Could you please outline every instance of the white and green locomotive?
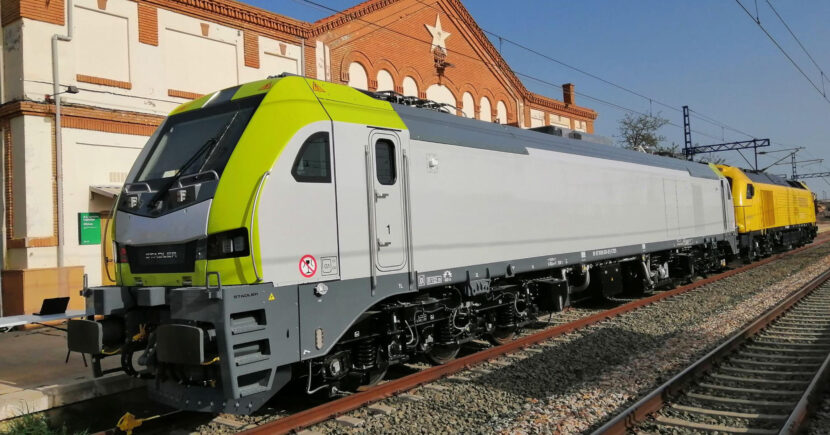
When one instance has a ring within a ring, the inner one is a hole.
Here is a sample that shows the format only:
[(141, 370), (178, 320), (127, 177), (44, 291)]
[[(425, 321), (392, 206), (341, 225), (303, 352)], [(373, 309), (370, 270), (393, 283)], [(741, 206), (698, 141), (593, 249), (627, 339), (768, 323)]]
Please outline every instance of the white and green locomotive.
[(729, 190), (722, 175), (711, 166), (631, 152), (599, 144), (458, 117), (427, 108), (429, 102), (392, 95), (372, 95), (345, 86), (296, 76), (280, 76), (219, 91), (179, 107), (163, 122), (139, 156), (118, 199), (112, 232), (117, 254), (117, 285), (84, 289), (90, 318), (69, 323), (69, 349), (92, 354), (100, 375), (100, 359), (120, 354), (123, 371), (147, 379), (151, 397), (180, 409), (250, 414), (294, 378), (310, 391), (344, 389), (378, 381), (389, 365), (422, 356), (437, 364), (453, 359), (462, 343), (484, 336), (497, 344), (512, 339), (516, 331), (542, 311), (560, 310), (574, 297), (648, 291), (662, 283), (720, 267), (724, 258), (735, 253), (735, 225)]

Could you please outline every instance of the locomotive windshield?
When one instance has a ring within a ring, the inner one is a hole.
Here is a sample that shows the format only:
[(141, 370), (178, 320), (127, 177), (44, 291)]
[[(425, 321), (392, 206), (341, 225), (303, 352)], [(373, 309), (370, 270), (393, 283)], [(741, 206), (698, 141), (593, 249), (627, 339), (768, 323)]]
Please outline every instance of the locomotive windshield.
[(212, 170), (220, 175), (237, 143), (261, 99), (256, 97), (238, 101), (232, 101), (212, 107), (195, 110), (172, 116), (162, 125), (154, 143), (149, 144), (152, 148), (133, 182), (142, 182), (184, 176)]

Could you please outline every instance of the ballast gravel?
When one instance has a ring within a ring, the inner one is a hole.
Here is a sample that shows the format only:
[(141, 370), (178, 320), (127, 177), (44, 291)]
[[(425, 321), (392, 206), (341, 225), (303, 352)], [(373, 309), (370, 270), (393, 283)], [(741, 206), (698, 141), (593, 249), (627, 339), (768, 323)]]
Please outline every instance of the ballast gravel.
[(830, 387), (824, 391), (822, 401), (816, 409), (814, 414), (807, 425), (807, 429), (803, 432), (808, 435), (826, 435), (830, 434)]
[(702, 287), (690, 292), (552, 340), (537, 347), (542, 352), (527, 352), (525, 358), (504, 358), (477, 366), (490, 373), (470, 370), (457, 374), (471, 380), (464, 382), (442, 380), (435, 382), (446, 389), (417, 388), (409, 393), (424, 397), (419, 401), (408, 401), (393, 397), (380, 402), (395, 409), (389, 415), (372, 415), (364, 408), (346, 414), (365, 421), (361, 428), (351, 428), (329, 421), (309, 428), (320, 433), (380, 433), (387, 434), (436, 433), (580, 433), (594, 428), (701, 356), (737, 330), (830, 266), (830, 243), (774, 262)]

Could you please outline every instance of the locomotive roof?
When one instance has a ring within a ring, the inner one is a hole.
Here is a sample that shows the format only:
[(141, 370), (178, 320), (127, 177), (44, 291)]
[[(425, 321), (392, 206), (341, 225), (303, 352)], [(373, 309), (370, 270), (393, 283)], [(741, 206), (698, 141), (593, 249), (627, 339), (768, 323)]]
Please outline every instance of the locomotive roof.
[(567, 138), (520, 128), (466, 118), (437, 111), (398, 104), (391, 105), (401, 118), (408, 128), (412, 139), (517, 154), (529, 154), (528, 148), (548, 150), (577, 155), (645, 165), (689, 172), (691, 176), (710, 179), (720, 178), (709, 165), (674, 158), (658, 156), (624, 149), (612, 146)]
[(770, 184), (788, 187), (805, 188), (799, 183), (794, 181), (790, 181), (776, 175), (763, 172), (743, 169), (745, 170), (742, 170), (751, 181), (758, 183)]

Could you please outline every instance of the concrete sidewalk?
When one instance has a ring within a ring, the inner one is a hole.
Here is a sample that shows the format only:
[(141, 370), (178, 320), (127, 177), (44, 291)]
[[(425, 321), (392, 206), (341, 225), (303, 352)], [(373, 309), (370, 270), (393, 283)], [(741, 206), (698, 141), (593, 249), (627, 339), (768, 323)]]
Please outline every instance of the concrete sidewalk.
[[(90, 357), (86, 356), (90, 367), (85, 367), (81, 354), (71, 353), (68, 363), (65, 363), (67, 349), (65, 332), (51, 328), (44, 327), (37, 329), (5, 333), (0, 333), (0, 420), (28, 413), (40, 411), (108, 394), (112, 394), (142, 386), (142, 382), (121, 373), (111, 374), (97, 379), (93, 379)], [(120, 366), (120, 358), (116, 356), (103, 360), (103, 369)], [(65, 328), (66, 324), (57, 326)]]

